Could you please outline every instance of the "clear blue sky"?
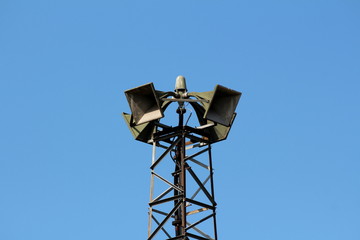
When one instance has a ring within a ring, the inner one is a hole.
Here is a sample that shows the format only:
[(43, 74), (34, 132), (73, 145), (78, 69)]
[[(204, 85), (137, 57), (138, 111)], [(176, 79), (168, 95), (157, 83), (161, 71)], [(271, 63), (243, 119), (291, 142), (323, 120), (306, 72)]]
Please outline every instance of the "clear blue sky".
[(360, 0), (326, 0), (282, 1), (248, 0), (216, 1), (212, 0), (168, 1), (105, 0), (101, 1), (67, 0), (1, 0), (0, 5), (0, 240), (93, 240), (146, 239), (149, 191), (151, 146), (133, 140), (120, 114), (130, 110), (122, 91), (150, 82), (159, 90), (173, 90), (176, 76), (185, 75), (189, 91), (208, 91), (218, 84), (244, 92), (237, 109), (238, 115), (227, 141), (219, 143), (213, 146), (216, 194), (218, 205), (218, 229), (220, 240), (360, 240), (360, 77)]

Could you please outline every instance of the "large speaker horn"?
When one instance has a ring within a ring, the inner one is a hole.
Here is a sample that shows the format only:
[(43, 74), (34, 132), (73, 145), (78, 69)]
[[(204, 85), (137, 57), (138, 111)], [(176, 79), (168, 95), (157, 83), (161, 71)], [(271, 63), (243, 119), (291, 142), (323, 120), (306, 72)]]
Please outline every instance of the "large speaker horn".
[(130, 114), (124, 113), (123, 112), (123, 117), (127, 125), (133, 136), (136, 140), (148, 143), (148, 141), (152, 139), (152, 136), (155, 130), (155, 126), (156, 127), (154, 122), (150, 122), (138, 125), (134, 125), (132, 122), (132, 117)]
[(230, 126), (231, 121), (232, 121), (235, 110), (241, 96), (241, 93), (231, 89), (224, 87), (220, 85), (216, 85), (213, 96), (210, 102), (209, 106), (206, 110), (204, 117), (205, 118), (221, 124), (225, 126)]
[(155, 90), (153, 83), (149, 83), (126, 91), (125, 90), (125, 94), (129, 104), (132, 114), (135, 125), (139, 125), (148, 122), (162, 118), (164, 116), (161, 108), (160, 103), (157, 92)]
[(235, 110), (241, 96), (241, 92), (236, 91), (222, 86), (217, 84), (214, 91), (204, 92), (199, 92), (189, 93), (189, 96), (193, 96), (200, 100), (205, 110), (203, 118), (221, 124), (225, 126), (230, 126), (232, 121)]
[(236, 116), (236, 113), (233, 113), (229, 126), (225, 126), (220, 124), (217, 124), (212, 121), (203, 118), (205, 112), (205, 108), (199, 104), (195, 102), (191, 102), (190, 104), (192, 105), (195, 111), (199, 121), (200, 125), (205, 126), (209, 124), (213, 124), (213, 126), (211, 126), (203, 128), (200, 127), (199, 129), (203, 129), (204, 132), (208, 137), (209, 142), (212, 143), (218, 142), (226, 139), (229, 133), (234, 120)]

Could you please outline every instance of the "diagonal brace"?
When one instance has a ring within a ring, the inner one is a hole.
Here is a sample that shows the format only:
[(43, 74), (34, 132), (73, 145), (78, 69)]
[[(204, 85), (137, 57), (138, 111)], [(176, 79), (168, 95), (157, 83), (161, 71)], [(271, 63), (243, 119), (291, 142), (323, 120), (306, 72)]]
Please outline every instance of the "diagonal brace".
[(158, 196), (159, 197), (157, 197), (152, 201), (156, 201), (161, 199), (170, 192), (172, 191), (173, 187), (171, 187), (169, 188)]
[(188, 156), (184, 159), (185, 161), (191, 158), (195, 158), (197, 156), (209, 150), (210, 148), (209, 147), (196, 153), (190, 156)]
[[(167, 236), (167, 237), (171, 238), (171, 235), (165, 230), (166, 229), (162, 227), (161, 229)], [(160, 223), (152, 214), (152, 218), (159, 226), (160, 224)]]
[(180, 206), (182, 203), (182, 201), (179, 201), (169, 213), (159, 225), (149, 237), (148, 240), (154, 239), (153, 238), (158, 232), (165, 224), (169, 219), (175, 212)]
[(155, 168), (162, 160), (180, 141), (181, 139), (180, 137), (172, 143), (159, 158), (151, 165), (150, 169), (152, 170), (156, 169)]
[(180, 188), (176, 186), (164, 178), (154, 172), (151, 173), (153, 174), (160, 179), (169, 185), (174, 189), (179, 190), (177, 191), (182, 192), (184, 191)]
[(198, 221), (193, 224), (192, 224), (185, 229), (188, 230), (203, 222), (212, 217), (216, 214), (214, 213), (211, 214), (204, 218)]
[(215, 203), (214, 199), (207, 190), (199, 179), (191, 168), (189, 166), (188, 171), (197, 183), (201, 189), (212, 203), (214, 205), (216, 205), (216, 201)]

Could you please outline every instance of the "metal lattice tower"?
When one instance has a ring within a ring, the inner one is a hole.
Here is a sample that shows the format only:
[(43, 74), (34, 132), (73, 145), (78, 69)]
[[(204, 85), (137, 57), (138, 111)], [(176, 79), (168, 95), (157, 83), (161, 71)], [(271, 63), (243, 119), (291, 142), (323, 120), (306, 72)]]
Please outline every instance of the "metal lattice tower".
[[(152, 145), (152, 154), (149, 210), (148, 233), (148, 240), (198, 239), (203, 240), (217, 240), (216, 213), (216, 203), (214, 193), (213, 168), (211, 150), (211, 144), (226, 139), (236, 114), (234, 112), (241, 95), (239, 92), (217, 85), (214, 91), (199, 93), (187, 93), (185, 79), (180, 76), (177, 80), (175, 93), (155, 91), (152, 83), (125, 91), (132, 113), (131, 115), (124, 113), (124, 117), (135, 139)], [(163, 117), (163, 113), (171, 102), (178, 102), (178, 126), (172, 127), (160, 123), (159, 119)], [(185, 102), (190, 103), (197, 115), (200, 125), (199, 127), (191, 127), (184, 124)]]

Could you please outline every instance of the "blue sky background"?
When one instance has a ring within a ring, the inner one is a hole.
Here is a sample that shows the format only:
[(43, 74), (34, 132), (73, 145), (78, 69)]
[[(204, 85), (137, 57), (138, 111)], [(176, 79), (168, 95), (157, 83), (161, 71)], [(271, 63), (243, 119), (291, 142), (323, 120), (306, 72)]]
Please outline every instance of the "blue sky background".
[(167, 91), (173, 90), (176, 77), (181, 74), (186, 77), (189, 91), (208, 91), (218, 84), (244, 92), (237, 109), (238, 115), (227, 141), (213, 145), (216, 195), (218, 204), (218, 225), (219, 239), (272, 240), (360, 240), (360, 99), (360, 0), (267, 1), (262, 0), (206, 1), (163, 1), (109, 0), (97, 1), (1, 0), (0, 5), (0, 240), (50, 240), (147, 239), (147, 207), (149, 192), (151, 146), (133, 140), (120, 114), (130, 110), (122, 91), (153, 81), (157, 89)]

